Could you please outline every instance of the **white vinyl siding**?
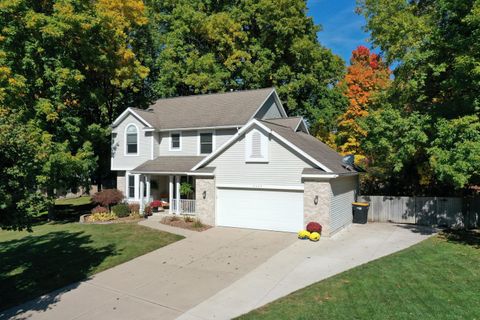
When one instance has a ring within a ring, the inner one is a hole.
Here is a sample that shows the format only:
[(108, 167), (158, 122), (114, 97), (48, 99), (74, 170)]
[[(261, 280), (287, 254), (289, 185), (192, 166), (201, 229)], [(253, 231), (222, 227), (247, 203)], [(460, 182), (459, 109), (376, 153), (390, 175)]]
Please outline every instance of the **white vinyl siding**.
[(271, 186), (275, 185), (280, 186), (303, 187), (301, 177), (302, 169), (312, 167), (312, 166), (291, 151), (282, 146), (275, 138), (268, 137), (268, 133), (264, 132), (267, 136), (269, 140), (268, 157), (269, 163), (245, 163), (245, 135), (238, 140), (215, 158), (209, 165), (216, 168), (215, 172), (217, 185), (228, 184), (262, 187), (262, 185)]
[(237, 129), (216, 129), (215, 132), (215, 146), (216, 144), (215, 150), (217, 149), (230, 139), (237, 133)]
[(331, 220), (330, 231), (332, 235), (346, 226), (351, 224), (353, 215), (352, 214), (352, 204), (355, 200), (355, 195), (357, 187), (357, 176), (352, 177), (341, 177), (331, 180), (332, 195), (331, 210)]
[(175, 132), (181, 134), (181, 140), (180, 144), (182, 149), (176, 150), (171, 150), (170, 142), (170, 132), (160, 132), (160, 156), (197, 156), (197, 130), (189, 130), (187, 131)]
[[(146, 161), (151, 159), (151, 154), (152, 132), (147, 132), (142, 129), (146, 126), (133, 115), (128, 115), (119, 125), (112, 130), (111, 153), (111, 170), (131, 170), (138, 166)], [(126, 153), (126, 127), (131, 124), (135, 124), (138, 129), (138, 153), (135, 155), (130, 155)]]

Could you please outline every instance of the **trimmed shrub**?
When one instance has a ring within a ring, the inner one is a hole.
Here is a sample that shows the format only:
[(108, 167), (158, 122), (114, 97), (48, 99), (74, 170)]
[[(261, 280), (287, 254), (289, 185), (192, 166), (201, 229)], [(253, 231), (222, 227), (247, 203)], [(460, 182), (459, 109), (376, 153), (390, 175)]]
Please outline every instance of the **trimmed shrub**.
[(125, 217), (129, 216), (130, 212), (129, 206), (126, 204), (118, 204), (112, 207), (112, 212), (118, 217)]
[(118, 217), (112, 212), (96, 212), (98, 213), (94, 213), (90, 216), (90, 220), (96, 222), (102, 222), (114, 220)]
[(96, 206), (98, 207), (93, 208), (91, 211), (92, 214), (99, 213), (107, 213), (108, 211), (108, 209), (104, 207), (100, 206)]
[(109, 207), (110, 205), (120, 203), (124, 198), (124, 196), (122, 192), (116, 189), (105, 189), (101, 191), (94, 194), (92, 198), (92, 201), (101, 205), (105, 207)]
[(132, 203), (128, 205), (130, 214), (139, 214), (140, 210), (140, 205), (137, 203)]
[(311, 222), (307, 224), (306, 228), (308, 232), (312, 233), (314, 232), (321, 233), (322, 229), (322, 227), (319, 223), (315, 222)]

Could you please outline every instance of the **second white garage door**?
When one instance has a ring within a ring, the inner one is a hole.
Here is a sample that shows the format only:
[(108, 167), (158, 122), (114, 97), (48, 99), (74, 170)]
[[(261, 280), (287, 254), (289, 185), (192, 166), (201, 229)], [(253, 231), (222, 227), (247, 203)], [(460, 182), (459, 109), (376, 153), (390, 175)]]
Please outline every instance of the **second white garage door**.
[(281, 231), (297, 232), (303, 228), (303, 191), (288, 191), (266, 190), (240, 189), (223, 189), (219, 188), (217, 191), (217, 215), (216, 217), (217, 225), (222, 226), (236, 227), (257, 229)]

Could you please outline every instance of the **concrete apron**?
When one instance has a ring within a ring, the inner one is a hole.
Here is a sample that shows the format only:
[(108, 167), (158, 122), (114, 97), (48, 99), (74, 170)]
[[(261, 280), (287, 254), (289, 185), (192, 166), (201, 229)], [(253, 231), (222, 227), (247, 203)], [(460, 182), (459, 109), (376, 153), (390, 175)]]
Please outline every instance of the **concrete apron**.
[(188, 233), (187, 238), (102, 272), (85, 281), (71, 285), (1, 313), (1, 319), (125, 319), (174, 319), (244, 276), (282, 250), (297, 241), (295, 234), (289, 233), (261, 231), (229, 228), (214, 228), (200, 233), (192, 232)]
[(331, 238), (324, 238), (316, 243), (308, 241), (297, 241), (271, 258), (260, 266), (231, 285), (188, 311), (178, 318), (183, 320), (216, 319), (230, 319), (248, 312), (304, 287), (357, 266), (404, 249), (425, 239), (432, 235), (434, 230), (427, 228), (401, 225), (375, 223), (363, 225), (353, 225)]

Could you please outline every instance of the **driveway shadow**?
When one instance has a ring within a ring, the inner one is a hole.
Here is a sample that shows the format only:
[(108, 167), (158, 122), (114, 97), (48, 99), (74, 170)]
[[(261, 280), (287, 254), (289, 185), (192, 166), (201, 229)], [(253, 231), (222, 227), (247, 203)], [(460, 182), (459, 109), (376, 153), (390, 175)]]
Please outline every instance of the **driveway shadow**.
[[(0, 311), (44, 294), (48, 294), (45, 297), (31, 301), (28, 305), (28, 310), (46, 310), (51, 304), (56, 302), (58, 297), (61, 293), (73, 289), (72, 285), (52, 293), (52, 291), (87, 278), (94, 268), (108, 257), (114, 255), (116, 251), (113, 245), (91, 247), (91, 236), (82, 232), (57, 231), (41, 235), (32, 234), (20, 239), (2, 242), (0, 248)], [(0, 313), (1, 319), (13, 316), (25, 310), (19, 310), (9, 309)]]

